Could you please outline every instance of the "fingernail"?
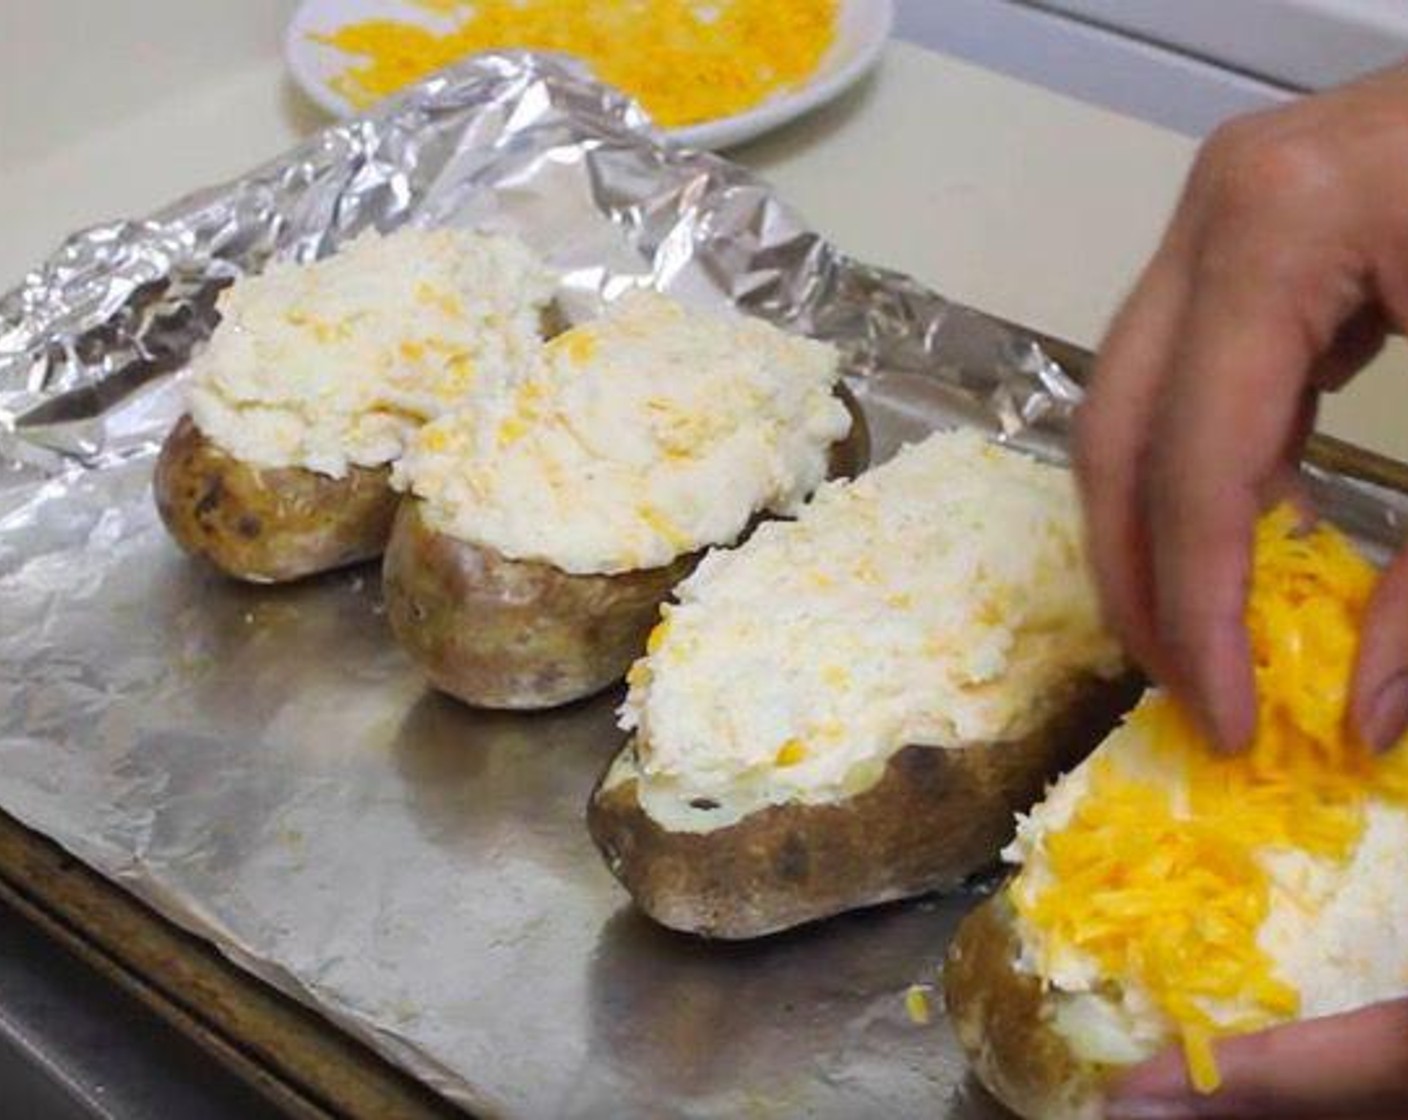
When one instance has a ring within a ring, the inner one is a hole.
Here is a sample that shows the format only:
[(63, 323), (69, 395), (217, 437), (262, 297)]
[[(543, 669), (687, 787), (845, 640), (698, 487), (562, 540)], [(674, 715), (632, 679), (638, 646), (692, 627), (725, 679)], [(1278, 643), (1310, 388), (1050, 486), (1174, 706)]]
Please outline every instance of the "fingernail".
[(1387, 751), (1399, 740), (1408, 724), (1408, 671), (1400, 671), (1389, 678), (1376, 692), (1370, 704), (1367, 717), (1361, 729), (1362, 738), (1377, 752)]
[(1255, 715), (1249, 720), (1245, 711), (1224, 706), (1216, 718), (1215, 748), (1222, 754), (1233, 755), (1239, 754), (1247, 750), (1254, 739), (1255, 731)]
[(1209, 685), (1199, 689), (1199, 709), (1203, 730), (1216, 751), (1225, 754), (1237, 754), (1247, 747), (1255, 733), (1255, 714), (1242, 697), (1230, 693), (1225, 685), (1220, 688)]
[(1107, 1120), (1185, 1120), (1196, 1115), (1187, 1105), (1175, 1100), (1151, 1098), (1131, 1098), (1111, 1102), (1106, 1108), (1104, 1115)]
[(1238, 753), (1247, 749), (1253, 741), (1257, 728), (1256, 688), (1245, 623), (1239, 617), (1223, 626), (1202, 667), (1203, 692), (1212, 710), (1218, 748), (1225, 753)]

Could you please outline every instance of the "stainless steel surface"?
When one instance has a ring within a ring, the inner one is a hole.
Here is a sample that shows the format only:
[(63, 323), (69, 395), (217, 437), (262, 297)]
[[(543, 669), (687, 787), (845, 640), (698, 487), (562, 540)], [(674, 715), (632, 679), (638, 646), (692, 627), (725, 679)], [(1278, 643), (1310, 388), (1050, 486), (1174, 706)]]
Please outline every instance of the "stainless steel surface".
[[(1272, 107), (1289, 99), (1293, 94), (1277, 85), (1039, 5), (1040, 0), (898, 0), (896, 34), (929, 48), (1115, 112), (1199, 138), (1233, 115)], [(1164, 2), (1166, 11), (1181, 7)]]
[[(445, 1120), (464, 1111), (328, 1023), (313, 1009), (297, 1003), (239, 967), (209, 942), (182, 929), (54, 843), (0, 812), (0, 902), (30, 921), (46, 938), (170, 1027), (291, 1120), (328, 1120), (332, 1117), (365, 1120)], [(66, 1028), (55, 1023), (54, 1048), (65, 1049)], [(154, 1074), (140, 1064), (131, 1073), (138, 1083)], [(210, 1077), (205, 1081), (215, 1088), (222, 1078)], [(182, 1111), (204, 1116), (199, 1107)]]
[[(561, 270), (561, 301), (576, 317), (641, 282), (699, 301), (724, 302), (840, 343), (879, 458), (937, 426), (966, 422), (1059, 457), (1077, 385), (1032, 336), (839, 255), (748, 174), (715, 157), (662, 149), (636, 109), (553, 60), (498, 55), (421, 86), (380, 116), (334, 128), (270, 167), (141, 221), (81, 234), (0, 303), (0, 522), (0, 804), (272, 984), (297, 996), (448, 1096), (484, 1113), (527, 1117), (988, 1115), (992, 1107), (972, 1093), (944, 1023), (912, 1024), (902, 998), (911, 982), (932, 984), (950, 931), (971, 900), (962, 896), (885, 908), (748, 946), (713, 945), (661, 932), (634, 915), (584, 835), (583, 806), (596, 774), (619, 745), (612, 695), (537, 717), (475, 712), (428, 692), (386, 634), (375, 568), (284, 588), (237, 587), (180, 555), (158, 526), (149, 490), (151, 450), (179, 410), (178, 367), (211, 326), (214, 289), (274, 253), (315, 256), (371, 223), (480, 223), (520, 232)], [(1356, 528), (1384, 544), (1394, 537), (1403, 498), (1334, 476), (1322, 476), (1319, 490)]]
[(17, 912), (0, 902), (0, 1115), (17, 1120), (145, 1120), (198, 1116), (203, 1120), (277, 1120), (278, 1112), (139, 1003), (64, 950)]
[(1175, 5), (1163, 0), (1033, 0), (1044, 7), (1156, 43), (1166, 44), (1224, 67), (1255, 75), (1292, 89), (1323, 89), (1398, 63), (1408, 49), (1408, 10), (1401, 4), (1372, 0), (1236, 0), (1185, 0)]

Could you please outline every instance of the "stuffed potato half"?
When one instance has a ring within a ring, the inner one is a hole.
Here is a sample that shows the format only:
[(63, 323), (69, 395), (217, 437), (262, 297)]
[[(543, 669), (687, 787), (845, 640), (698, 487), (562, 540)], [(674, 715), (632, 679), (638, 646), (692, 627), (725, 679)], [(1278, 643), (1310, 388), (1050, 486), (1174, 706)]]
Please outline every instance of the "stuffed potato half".
[(397, 637), (435, 686), (477, 707), (529, 709), (553, 707), (594, 693), (619, 680), (640, 652), (670, 590), (692, 570), (707, 544), (739, 540), (767, 512), (792, 510), (827, 474), (852, 471), (867, 453), (864, 421), (839, 382), (836, 355), (828, 346), (786, 335), (758, 321), (725, 319), (688, 310), (666, 298), (641, 292), (594, 322), (570, 330), (550, 343), (540, 365), (500, 409), (470, 410), (431, 425), (417, 437), (400, 473), (409, 494), (395, 527), (383, 569), (389, 619)]
[(1229, 757), (1215, 750), (1170, 697), (1152, 691), (1086, 762), (1062, 778), (1020, 824), (1006, 855), (1018, 868), (1005, 887), (965, 920), (949, 950), (944, 983), (950, 1017), (979, 1077), (1008, 1106), (1031, 1120), (1096, 1120), (1113, 1079), (1165, 1048), (1182, 1047), (1193, 1088), (1212, 1095), (1205, 1111), (1217, 1114), (1217, 1039), (1408, 995), (1408, 751), (1374, 755), (1348, 730), (1345, 709), (1357, 633), (1376, 578), (1370, 566), (1332, 529), (1304, 531), (1295, 513), (1284, 509), (1266, 518), (1258, 532), (1248, 616), (1259, 708), (1255, 737), (1247, 752)]
[(1012, 812), (1034, 801), (1049, 778), (1092, 748), (1134, 697), (1117, 649), (1103, 630), (1080, 556), (1078, 512), (1067, 474), (988, 444), (974, 433), (934, 435), (854, 482), (825, 487), (795, 522), (766, 525), (734, 552), (712, 554), (679, 590), (645, 658), (634, 666), (622, 723), (634, 737), (604, 774), (588, 805), (588, 825), (609, 866), (645, 912), (667, 926), (715, 937), (750, 938), (846, 910), (953, 885), (992, 862), (1012, 830)]

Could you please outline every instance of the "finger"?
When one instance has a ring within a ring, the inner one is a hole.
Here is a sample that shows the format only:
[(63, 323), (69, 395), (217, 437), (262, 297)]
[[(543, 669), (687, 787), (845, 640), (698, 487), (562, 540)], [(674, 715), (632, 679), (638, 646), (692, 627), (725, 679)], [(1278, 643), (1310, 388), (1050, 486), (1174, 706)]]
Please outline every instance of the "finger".
[(1378, 751), (1387, 750), (1400, 740), (1408, 723), (1408, 549), (1399, 552), (1381, 577), (1370, 600), (1360, 640), (1351, 695), (1351, 711), (1354, 727), (1363, 741)]
[(1279, 463), (1274, 467), (1272, 475), (1262, 486), (1258, 495), (1259, 508), (1267, 509), (1287, 502), (1297, 511), (1304, 525), (1308, 527), (1315, 521), (1315, 511), (1300, 464), (1305, 445), (1314, 428), (1318, 411), (1318, 396), (1314, 391), (1303, 394), (1301, 407), (1283, 446)]
[[(1350, 718), (1359, 737), (1377, 751), (1386, 751), (1399, 743), (1408, 724), (1408, 560), (1402, 548), (1380, 578), (1369, 603), (1361, 633), (1351, 691)], [(1380, 346), (1389, 331), (1408, 323), (1408, 287), (1403, 270), (1395, 259), (1376, 268), (1377, 287), (1386, 304), (1379, 317)], [(1371, 327), (1364, 334), (1372, 336)]]
[(1138, 516), (1140, 464), (1146, 449), (1151, 418), (1160, 383), (1170, 361), (1187, 292), (1187, 265), (1174, 237), (1148, 266), (1137, 287), (1115, 318), (1102, 345), (1093, 378), (1076, 420), (1076, 464), (1086, 518), (1088, 548), (1108, 622), (1135, 659), (1156, 675), (1149, 546), (1142, 519)]
[[(1236, 750), (1250, 740), (1255, 724), (1253, 676), (1244, 616), (1254, 523), (1260, 512), (1259, 497), (1278, 472), (1302, 414), (1305, 383), (1319, 352), (1296, 304), (1274, 280), (1254, 270), (1213, 268), (1200, 278), (1198, 297), (1191, 302), (1177, 367), (1161, 399), (1149, 461), (1148, 519), (1154, 570), (1156, 634), (1169, 683), (1193, 709), (1218, 744)], [(1228, 259), (1247, 262), (1258, 258), (1247, 251), (1229, 253)]]
[(1217, 1046), (1217, 1062), (1223, 1085), (1212, 1095), (1199, 1094), (1191, 1087), (1181, 1051), (1169, 1051), (1131, 1073), (1118, 1085), (1105, 1114), (1113, 1120), (1151, 1120), (1155, 1117), (1251, 1117), (1408, 1116), (1408, 1001), (1398, 1000), (1353, 1012), (1296, 1023), (1257, 1034), (1228, 1039)]

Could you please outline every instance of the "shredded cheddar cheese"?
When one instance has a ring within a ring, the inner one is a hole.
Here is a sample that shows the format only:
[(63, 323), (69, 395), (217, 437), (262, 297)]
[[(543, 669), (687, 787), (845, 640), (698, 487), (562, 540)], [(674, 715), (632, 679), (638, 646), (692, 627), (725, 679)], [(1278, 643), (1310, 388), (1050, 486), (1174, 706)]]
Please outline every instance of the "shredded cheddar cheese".
[(522, 438), (528, 430), (528, 422), (522, 417), (518, 415), (511, 415), (504, 418), (500, 423), (497, 430), (497, 440), (500, 448), (507, 448)]
[(925, 1026), (931, 1022), (932, 1014), (928, 993), (930, 989), (925, 985), (913, 984), (906, 990), (904, 1000), (906, 1011), (911, 1022), (917, 1026)]
[(775, 758), (776, 765), (780, 767), (793, 766), (803, 761), (807, 755), (807, 750), (805, 745), (801, 740), (794, 737), (784, 741), (777, 751)]
[(837, 664), (830, 664), (823, 668), (821, 674), (822, 681), (828, 688), (839, 689), (847, 687), (851, 680), (851, 675), (845, 667)]
[(663, 604), (662, 609), (662, 619), (651, 631), (647, 639), (646, 654), (654, 654), (662, 647), (667, 637), (669, 626), (669, 604)]
[[(1093, 760), (1090, 787), (1066, 827), (1044, 836), (1050, 881), (1043, 891), (1025, 891), (1019, 874), (1009, 893), (1021, 916), (1047, 936), (1047, 949), (1072, 948), (1093, 958), (1106, 978), (1138, 984), (1178, 1029), (1195, 1087), (1209, 1093), (1220, 1083), (1212, 1046), (1219, 1036), (1256, 1030), (1297, 1016), (1300, 993), (1280, 977), (1257, 937), (1269, 910), (1271, 886), (1261, 855), (1271, 849), (1297, 849), (1341, 865), (1351, 858), (1365, 829), (1365, 807), (1371, 797), (1408, 805), (1408, 750), (1376, 756), (1350, 731), (1345, 712), (1359, 629), (1377, 574), (1341, 534), (1325, 525), (1303, 533), (1289, 507), (1264, 517), (1259, 529), (1247, 616), (1257, 687), (1258, 723), (1248, 751), (1231, 757), (1215, 753), (1169, 697), (1152, 694), (1129, 719), (1144, 734), (1160, 764), (1186, 777), (1186, 797), (1174, 798), (1167, 787), (1121, 774), (1113, 755)], [(1212, 1010), (1246, 1008), (1230, 1021)]]
[(585, 327), (579, 327), (561, 334), (548, 343), (548, 351), (555, 354), (560, 353), (573, 365), (581, 365), (591, 360), (597, 352), (597, 340), (595, 334)]
[(449, 29), (440, 32), (411, 23), (380, 19), (358, 22), (316, 39), (360, 59), (333, 80), (335, 90), (360, 109), (434, 71), (474, 53), (507, 47), (570, 53), (587, 61), (602, 79), (638, 98), (659, 125), (675, 127), (733, 115), (754, 107), (770, 95), (801, 83), (814, 72), (836, 36), (836, 0), (619, 0), (590, 4), (569, 0), (421, 0)]
[(638, 506), (637, 513), (642, 523), (665, 540), (682, 554), (690, 549), (692, 544), (691, 538), (672, 520), (657, 508), (647, 503), (643, 503)]

